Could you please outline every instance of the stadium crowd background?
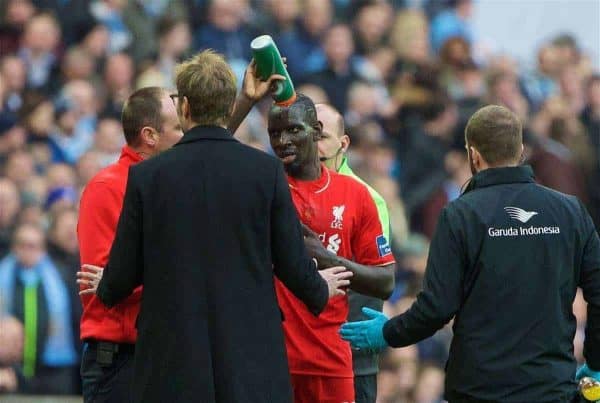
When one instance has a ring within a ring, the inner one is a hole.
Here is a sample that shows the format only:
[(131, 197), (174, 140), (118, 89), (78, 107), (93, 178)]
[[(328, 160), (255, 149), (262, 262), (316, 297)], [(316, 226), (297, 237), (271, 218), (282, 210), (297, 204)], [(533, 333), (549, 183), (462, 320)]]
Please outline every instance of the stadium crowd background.
[[(572, 36), (561, 33), (539, 46), (534, 68), (525, 68), (509, 55), (477, 52), (477, 40), (471, 28), (472, 2), (468, 0), (378, 1), (330, 0), (94, 0), (4, 0), (0, 12), (0, 293), (12, 284), (1, 277), (14, 255), (21, 265), (43, 264), (55, 267), (63, 286), (48, 285), (39, 306), (48, 312), (37, 333), (39, 337), (33, 375), (23, 376), (23, 324), (0, 311), (0, 391), (49, 394), (77, 394), (80, 345), (78, 337), (80, 306), (75, 278), (79, 263), (76, 229), (78, 200), (85, 183), (101, 168), (117, 160), (124, 141), (119, 119), (124, 99), (136, 88), (152, 85), (171, 87), (175, 63), (199, 50), (210, 47), (224, 54), (240, 78), (251, 57), (249, 43), (257, 34), (272, 34), (284, 57), (296, 88), (318, 102), (329, 102), (342, 112), (352, 142), (348, 156), (354, 170), (384, 196), (390, 209), (393, 249), (399, 263), (395, 292), (384, 308), (390, 315), (406, 310), (419, 290), (426, 262), (428, 245), (441, 207), (458, 196), (471, 173), (464, 149), (463, 130), (467, 119), (481, 104), (503, 104), (518, 114), (525, 124), (525, 161), (533, 166), (539, 183), (582, 198), (598, 225), (600, 221), (600, 74)], [(381, 402), (436, 402), (443, 392), (443, 370), (451, 333), (450, 326), (417, 346), (387, 351), (382, 357), (378, 391)], [(269, 104), (267, 100), (251, 113), (236, 135), (242, 141), (269, 152), (265, 115)], [(585, 306), (580, 295), (574, 305), (579, 327), (574, 348), (581, 362), (582, 330), (585, 325)], [(65, 294), (71, 304), (54, 307), (49, 295)], [(72, 326), (56, 335), (52, 321), (67, 320)], [(45, 347), (56, 341), (69, 345), (52, 354)], [(27, 224), (40, 225), (46, 232), (40, 235)]]

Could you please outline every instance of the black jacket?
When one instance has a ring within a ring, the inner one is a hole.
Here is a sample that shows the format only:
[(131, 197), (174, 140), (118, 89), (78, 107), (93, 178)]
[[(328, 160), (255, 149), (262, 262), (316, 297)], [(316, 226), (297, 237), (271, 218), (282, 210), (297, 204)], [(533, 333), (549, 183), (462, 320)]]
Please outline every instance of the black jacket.
[(216, 127), (196, 127), (188, 132), (174, 148), (131, 168), (122, 211), (108, 263), (98, 290), (98, 296), (107, 306), (112, 306), (131, 293), (137, 285), (143, 284), (142, 302), (137, 324), (138, 338), (136, 346), (133, 393), (135, 402), (291, 402), (292, 398), (280, 314), (274, 287), (273, 273), (316, 314), (324, 308), (328, 297), (327, 287), (305, 251), (301, 229), (291, 198), (282, 165), (277, 159), (239, 143), (227, 130)]
[(488, 169), (475, 175), (465, 193), (442, 211), (432, 243), (422, 292), (413, 306), (405, 313), (389, 321), (384, 328), (384, 337), (391, 346), (406, 346), (431, 335), (454, 317), (454, 336), (447, 365), (446, 398), (451, 401), (543, 402), (569, 401), (576, 393), (575, 373), (576, 363), (573, 353), (573, 339), (577, 326), (571, 308), (579, 285), (589, 306), (585, 346), (585, 356), (590, 367), (600, 370), (600, 241), (590, 218), (578, 199), (535, 184), (530, 167)]

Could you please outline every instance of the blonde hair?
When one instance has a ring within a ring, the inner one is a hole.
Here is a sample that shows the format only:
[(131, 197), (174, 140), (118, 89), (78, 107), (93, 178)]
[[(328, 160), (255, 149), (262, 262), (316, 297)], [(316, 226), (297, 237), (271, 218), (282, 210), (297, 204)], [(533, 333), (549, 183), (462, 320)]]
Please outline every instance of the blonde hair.
[(236, 77), (222, 55), (209, 49), (201, 52), (178, 65), (175, 71), (175, 81), (180, 102), (185, 96), (188, 100), (190, 110), (191, 120), (200, 125), (226, 125), (230, 119), (236, 95)]

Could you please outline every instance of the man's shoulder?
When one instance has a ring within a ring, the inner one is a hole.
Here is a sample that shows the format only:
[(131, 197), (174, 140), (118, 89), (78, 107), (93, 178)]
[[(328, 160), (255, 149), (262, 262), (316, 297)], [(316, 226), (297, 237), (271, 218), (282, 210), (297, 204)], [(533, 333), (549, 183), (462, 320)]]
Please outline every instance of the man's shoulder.
[(353, 176), (342, 174), (329, 170), (331, 176), (331, 180), (332, 188), (336, 191), (340, 191), (342, 190), (350, 192), (358, 196), (362, 196), (365, 195), (371, 198), (369, 188), (367, 184), (359, 178), (354, 175)]
[[(163, 169), (175, 169), (191, 162), (205, 160), (208, 158), (215, 169), (221, 169), (225, 164), (230, 169), (238, 170), (242, 168), (246, 170), (253, 171), (258, 169), (263, 173), (265, 169), (274, 171), (278, 164), (282, 165), (280, 160), (262, 151), (238, 142), (221, 142), (226, 144), (227, 150), (222, 153), (215, 153), (213, 149), (210, 155), (204, 154), (195, 147), (175, 147), (165, 151), (158, 155), (143, 161), (133, 166), (130, 172), (130, 180), (138, 181), (153, 177), (155, 173)], [(194, 155), (194, 159), (186, 158), (190, 155)]]
[(493, 205), (500, 209), (515, 206), (521, 208), (538, 209), (535, 211), (553, 211), (568, 221), (573, 219), (580, 218), (586, 214), (584, 207), (576, 196), (566, 194), (539, 184), (530, 182), (518, 185), (525, 188), (518, 192), (501, 193), (493, 187), (480, 188), (465, 193), (445, 206), (442, 211), (452, 223), (460, 217), (469, 222), (476, 222), (494, 213), (488, 209)]
[(239, 151), (240, 152), (248, 156), (248, 158), (251, 158), (257, 162), (266, 164), (270, 166), (276, 166), (282, 164), (280, 160), (276, 157), (266, 152), (242, 143), (238, 143)]
[(387, 204), (382, 196), (371, 186), (365, 181), (357, 175), (352, 171), (346, 172), (342, 172), (338, 173), (339, 175), (346, 176), (354, 180), (364, 186), (368, 192), (375, 203), (379, 206), (387, 207)]
[(116, 162), (109, 165), (102, 169), (94, 176), (90, 180), (86, 185), (86, 189), (101, 186), (108, 187), (112, 187), (126, 182), (127, 172), (127, 167), (126, 167)]
[(355, 175), (351, 175), (343, 173), (336, 172), (327, 168), (326, 168), (330, 174), (332, 183), (335, 183), (344, 186), (352, 188), (366, 188), (366, 184), (359, 178)]

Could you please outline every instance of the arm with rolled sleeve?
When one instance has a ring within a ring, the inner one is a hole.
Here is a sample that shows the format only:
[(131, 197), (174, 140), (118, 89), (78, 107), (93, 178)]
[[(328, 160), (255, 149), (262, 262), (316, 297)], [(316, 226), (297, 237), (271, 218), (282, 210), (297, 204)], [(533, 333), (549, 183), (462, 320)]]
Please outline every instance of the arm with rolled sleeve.
[(313, 314), (317, 315), (324, 309), (328, 300), (328, 285), (320, 276), (314, 264), (306, 252), (300, 223), (290, 195), (288, 186), (282, 166), (277, 164), (275, 191), (271, 212), (271, 251), (275, 274), (282, 283), (298, 298), (302, 301)]
[(438, 221), (437, 228), (431, 243), (423, 287), (416, 300), (408, 311), (391, 319), (384, 325), (383, 332), (386, 342), (393, 347), (401, 347), (413, 344), (432, 335), (450, 321), (459, 309), (462, 296), (462, 284), (465, 261), (463, 248), (451, 227), (447, 208), (442, 211)]
[(587, 303), (587, 323), (585, 332), (584, 355), (588, 367), (594, 371), (600, 371), (600, 240), (590, 217), (583, 206), (581, 206), (584, 216), (585, 223), (584, 226), (584, 248), (582, 258), (580, 276), (578, 285), (582, 288), (584, 298)]
[(111, 250), (108, 263), (104, 270), (102, 279), (99, 284), (97, 291), (97, 295), (106, 306), (111, 307), (118, 303), (131, 294), (136, 287), (142, 284), (143, 263), (142, 204), (135, 177), (136, 167), (132, 167), (130, 170), (122, 209), (118, 224), (115, 238)]

